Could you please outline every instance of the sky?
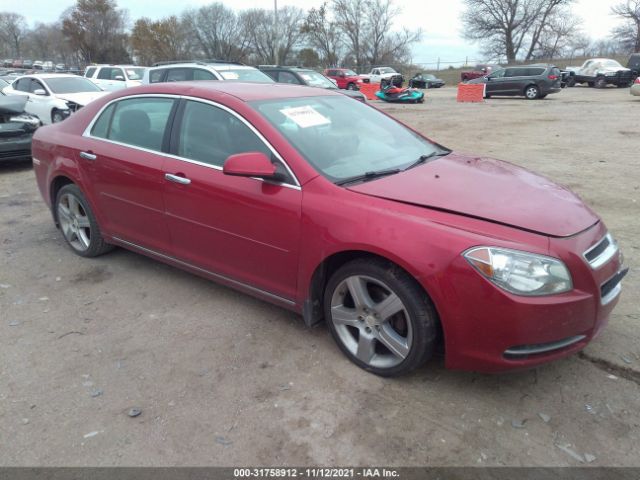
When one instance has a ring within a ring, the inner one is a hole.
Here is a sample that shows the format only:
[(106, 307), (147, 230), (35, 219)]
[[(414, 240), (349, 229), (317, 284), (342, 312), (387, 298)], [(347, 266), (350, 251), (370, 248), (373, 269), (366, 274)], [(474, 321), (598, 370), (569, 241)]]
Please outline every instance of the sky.
[[(459, 64), (468, 59), (470, 63), (483, 61), (478, 45), (462, 39), (459, 17), (463, 9), (462, 0), (395, 0), (396, 4), (403, 10), (396, 24), (410, 29), (423, 28), (424, 34), (422, 42), (413, 48), (413, 62), (417, 64), (436, 64), (440, 58), (442, 66), (446, 67), (448, 62)], [(610, 12), (611, 7), (621, 0), (577, 0), (572, 11), (583, 19), (585, 32), (595, 39), (606, 38), (618, 21)], [(196, 7), (211, 3), (213, 0), (183, 0), (179, 2), (175, 0), (117, 0), (119, 7), (126, 8), (132, 21), (143, 16), (155, 19), (182, 12), (185, 8)], [(11, 2), (7, 0), (0, 0), (0, 11), (12, 11), (23, 15), (31, 25), (37, 22), (50, 22), (56, 20), (65, 9), (75, 4), (75, 0), (29, 0), (22, 2)], [(222, 0), (223, 3), (236, 9), (257, 8), (273, 8), (275, 0)], [(323, 0), (277, 0), (279, 6), (292, 5), (307, 9), (321, 5)]]

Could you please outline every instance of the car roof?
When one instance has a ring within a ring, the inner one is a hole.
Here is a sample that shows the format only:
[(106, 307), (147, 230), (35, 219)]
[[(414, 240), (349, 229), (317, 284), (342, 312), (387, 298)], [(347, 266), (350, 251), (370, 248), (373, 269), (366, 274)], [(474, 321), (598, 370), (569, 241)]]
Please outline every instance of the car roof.
[(57, 74), (53, 73), (34, 73), (32, 74), (24, 75), (19, 78), (27, 77), (32, 78), (42, 79), (59, 78), (85, 78), (77, 76), (79, 75), (61, 73)]
[(229, 81), (216, 81), (206, 80), (204, 81), (170, 82), (155, 83), (127, 89), (125, 93), (131, 95), (154, 94), (164, 94), (194, 96), (207, 99), (218, 94), (226, 94), (246, 102), (264, 100), (312, 97), (334, 95), (342, 96), (342, 94), (319, 88), (278, 83), (257, 83)]
[(169, 63), (162, 65), (158, 65), (150, 68), (152, 69), (175, 68), (182, 68), (186, 67), (191, 68), (205, 68), (215, 70), (223, 71), (232, 69), (236, 70), (237, 69), (256, 70), (256, 68), (251, 66), (234, 63), (217, 63), (195, 62), (186, 62), (182, 63)]

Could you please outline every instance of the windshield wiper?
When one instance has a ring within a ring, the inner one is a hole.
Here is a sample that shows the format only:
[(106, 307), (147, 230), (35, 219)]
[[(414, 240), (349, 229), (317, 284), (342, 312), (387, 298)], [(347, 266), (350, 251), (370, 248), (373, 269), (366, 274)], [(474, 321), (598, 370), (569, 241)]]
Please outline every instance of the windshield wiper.
[(401, 170), (398, 168), (394, 168), (392, 169), (376, 171), (370, 171), (360, 175), (341, 180), (335, 183), (336, 185), (341, 186), (352, 183), (360, 181), (364, 182), (385, 176), (392, 175), (400, 172)]
[(449, 150), (445, 150), (443, 151), (435, 151), (429, 154), (425, 155), (421, 155), (415, 162), (411, 164), (407, 167), (405, 167), (403, 171), (405, 171), (425, 163), (430, 159), (439, 156), (446, 156), (452, 152)]

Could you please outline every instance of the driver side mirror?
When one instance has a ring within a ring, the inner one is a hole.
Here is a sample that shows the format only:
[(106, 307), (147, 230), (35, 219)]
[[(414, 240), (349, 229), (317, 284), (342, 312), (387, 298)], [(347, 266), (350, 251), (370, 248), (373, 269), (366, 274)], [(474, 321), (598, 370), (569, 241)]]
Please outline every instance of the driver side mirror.
[(263, 152), (246, 152), (245, 153), (235, 154), (228, 157), (224, 163), (223, 168), (223, 173), (227, 175), (246, 177), (256, 177), (266, 179), (278, 180), (280, 175), (276, 173), (277, 168)]
[(46, 96), (47, 94), (45, 90), (43, 89), (36, 89), (32, 92), (36, 95), (42, 96)]

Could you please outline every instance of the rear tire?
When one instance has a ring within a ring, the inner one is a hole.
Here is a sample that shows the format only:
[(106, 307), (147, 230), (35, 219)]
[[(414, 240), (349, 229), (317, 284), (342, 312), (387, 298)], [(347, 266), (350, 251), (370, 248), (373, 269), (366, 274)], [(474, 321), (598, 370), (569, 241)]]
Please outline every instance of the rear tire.
[(530, 85), (525, 88), (524, 92), (524, 96), (529, 100), (535, 100), (539, 98), (540, 98), (540, 92), (539, 88), (535, 85)]
[(328, 326), (337, 344), (350, 360), (365, 370), (381, 376), (396, 376), (408, 373), (422, 365), (433, 355), (437, 330), (437, 315), (431, 301), (417, 282), (398, 266), (381, 259), (357, 259), (344, 265), (333, 274), (326, 287), (324, 298), (324, 311)]
[(607, 82), (605, 78), (603, 77), (598, 77), (595, 82), (594, 84), (595, 88), (602, 89), (606, 88), (607, 86)]
[(111, 251), (114, 247), (104, 241), (97, 221), (86, 198), (78, 186), (74, 184), (68, 184), (61, 188), (57, 194), (55, 204), (56, 217), (65, 240), (73, 252), (82, 257), (95, 257)]

